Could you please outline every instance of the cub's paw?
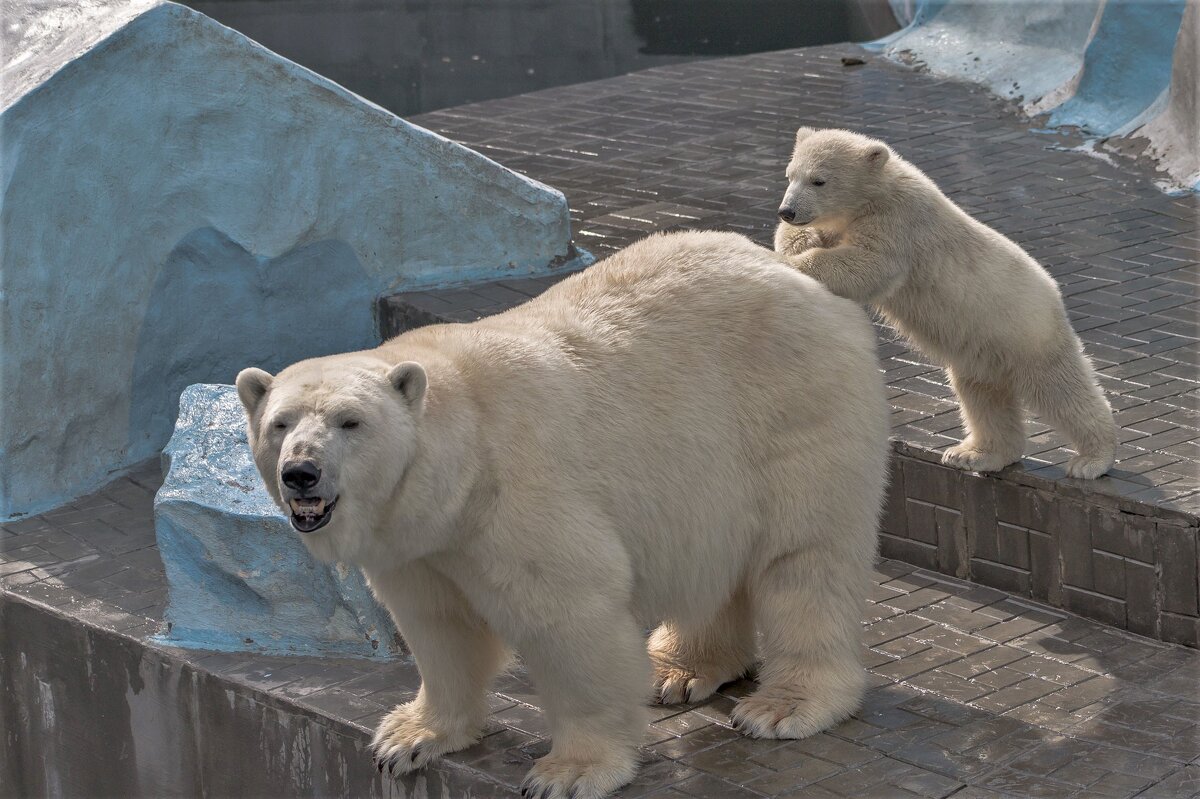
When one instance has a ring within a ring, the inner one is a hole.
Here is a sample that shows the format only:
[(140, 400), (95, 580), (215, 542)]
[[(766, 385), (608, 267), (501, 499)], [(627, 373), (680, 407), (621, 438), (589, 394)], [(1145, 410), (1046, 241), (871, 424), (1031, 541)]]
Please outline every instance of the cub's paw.
[(521, 785), (521, 795), (530, 799), (602, 799), (631, 781), (635, 775), (637, 764), (632, 751), (596, 760), (574, 760), (550, 754), (537, 761)]
[(422, 768), (441, 755), (457, 751), (473, 744), (478, 739), (478, 728), (474, 725), (443, 719), (439, 721), (435, 713), (414, 701), (395, 708), (383, 719), (376, 731), (371, 745), (376, 766), (381, 772), (386, 769), (390, 775), (397, 776)]
[(1014, 456), (978, 449), (968, 443), (963, 443), (948, 449), (944, 452), (941, 460), (942, 464), (969, 471), (984, 472), (999, 471), (1010, 464), (1021, 460), (1019, 455)]
[(776, 739), (797, 739), (814, 735), (849, 717), (860, 704), (860, 696), (819, 698), (807, 696), (802, 690), (786, 688), (762, 688), (754, 694), (738, 702), (731, 714), (731, 719), (738, 730), (752, 737)]
[(1095, 479), (1105, 474), (1113, 465), (1115, 458), (1111, 455), (1089, 455), (1081, 454), (1073, 457), (1066, 463), (1065, 472), (1070, 477), (1084, 479)]

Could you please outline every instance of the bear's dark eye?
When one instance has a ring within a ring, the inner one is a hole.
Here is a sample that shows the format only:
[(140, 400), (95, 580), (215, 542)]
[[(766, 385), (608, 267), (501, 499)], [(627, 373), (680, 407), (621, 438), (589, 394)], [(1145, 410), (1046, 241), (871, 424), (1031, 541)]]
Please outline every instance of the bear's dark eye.
[(287, 424), (283, 422), (276, 422), (272, 425), (275, 430), (287, 430)]
[(825, 185), (826, 181), (822, 179), (814, 179), (810, 182), (815, 186), (821, 186)]
[(359, 422), (355, 420), (347, 420), (342, 423), (341, 427), (346, 430), (350, 430), (355, 429), (359, 426)]

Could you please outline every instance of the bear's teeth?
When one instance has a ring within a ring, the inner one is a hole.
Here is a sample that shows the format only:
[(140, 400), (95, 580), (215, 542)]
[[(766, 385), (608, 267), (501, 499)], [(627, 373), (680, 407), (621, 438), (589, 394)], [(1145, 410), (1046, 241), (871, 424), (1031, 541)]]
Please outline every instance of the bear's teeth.
[(319, 516), (324, 512), (326, 504), (324, 500), (316, 498), (308, 498), (304, 499), (292, 499), (289, 503), (294, 514), (298, 516)]

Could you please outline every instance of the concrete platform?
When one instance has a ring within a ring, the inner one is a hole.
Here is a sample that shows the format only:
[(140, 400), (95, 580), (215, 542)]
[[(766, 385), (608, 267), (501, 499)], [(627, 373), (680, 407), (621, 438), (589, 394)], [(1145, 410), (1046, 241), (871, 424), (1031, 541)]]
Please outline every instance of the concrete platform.
[[(165, 580), (149, 519), (158, 479), (156, 464), (149, 464), (103, 491), (43, 517), (0, 527), (0, 730), (0, 786), (29, 796), (282, 796), (511, 797), (534, 759), (548, 751), (547, 728), (533, 688), (520, 669), (496, 682), (485, 738), (430, 770), (394, 783), (374, 770), (367, 747), (370, 731), (390, 706), (413, 698), (420, 681), (411, 660), (330, 659), (172, 649), (151, 639), (164, 628)], [(1200, 652), (1136, 635), (894, 560), (882, 560), (863, 610), (863, 654), (872, 676), (865, 706), (854, 718), (823, 734), (799, 742), (751, 741), (730, 729), (728, 711), (754, 683), (731, 683), (707, 703), (654, 708), (646, 734), (640, 775), (621, 797), (856, 797), (1185, 797), (1200, 793)]]
[[(1058, 141), (1031, 134), (982, 92), (885, 64), (843, 69), (839, 57), (853, 48), (824, 48), (695, 64), (426, 115), (419, 120), (566, 191), (583, 246), (603, 254), (655, 229), (693, 226), (730, 227), (768, 241), (791, 129), (801, 123), (853, 125), (886, 136), (975, 212), (1026, 244), (1063, 281), (1077, 326), (1101, 367), (1125, 431), (1120, 474), (1091, 488), (1060, 479), (1055, 466), (1066, 457), (1051, 433), (1037, 435), (1046, 448), (997, 478), (964, 477), (932, 462), (957, 433), (954, 407), (939, 371), (891, 340), (881, 343), (895, 410), (899, 477), (875, 585), (863, 609), (864, 657), (874, 677), (864, 710), (829, 732), (800, 742), (751, 741), (728, 729), (728, 710), (753, 684), (736, 682), (705, 704), (657, 708), (644, 741), (644, 764), (625, 797), (1180, 797), (1200, 794), (1200, 652), (1121, 629), (1148, 617), (1150, 634), (1195, 629), (1197, 456), (1195, 199), (1168, 199), (1136, 165), (1113, 165), (1049, 147)], [(35, 518), (0, 525), (0, 784), (29, 795), (509, 796), (548, 743), (536, 696), (520, 670), (497, 683), (485, 739), (427, 772), (393, 783), (371, 769), (367, 733), (391, 704), (411, 699), (418, 683), (412, 662), (298, 658), (175, 650), (150, 640), (164, 628), (165, 581), (152, 526), (152, 500), (161, 476), (153, 461), (89, 497)], [(545, 288), (544, 280), (400, 297), (384, 309), (394, 324), (491, 314)], [(1120, 608), (1103, 624), (1031, 599), (1044, 595), (1098, 616), (1095, 607)], [(963, 570), (978, 581), (1013, 574), (1015, 594), (946, 575)]]
[[(1199, 639), (1197, 541), (1200, 501), (1200, 266), (1200, 202), (1196, 196), (1170, 197), (1157, 190), (1151, 164), (1100, 160), (1075, 150), (1079, 140), (1031, 132), (1024, 118), (982, 89), (889, 63), (850, 45), (780, 52), (651, 70), (615, 79), (435, 112), (418, 121), (566, 193), (578, 242), (601, 257), (653, 231), (692, 228), (734, 229), (769, 247), (794, 130), (799, 124), (848, 127), (884, 138), (933, 177), (958, 204), (1022, 244), (1049, 269), (1062, 286), (1072, 321), (1097, 367), (1121, 428), (1117, 468), (1097, 482), (1066, 479), (1061, 466), (1070, 455), (1053, 429), (1034, 419), (1026, 461), (995, 476), (979, 476), (939, 466), (940, 453), (963, 437), (956, 402), (943, 372), (881, 325), (880, 351), (893, 409), (895, 467), (881, 550), (887, 556), (1026, 596), (1145, 635), (1196, 646)], [(504, 281), (463, 290), (398, 295), (380, 309), (384, 327), (393, 331), (431, 320), (469, 320), (501, 311), (541, 291), (550, 281)], [(866, 66), (842, 66), (842, 55), (865, 57)]]

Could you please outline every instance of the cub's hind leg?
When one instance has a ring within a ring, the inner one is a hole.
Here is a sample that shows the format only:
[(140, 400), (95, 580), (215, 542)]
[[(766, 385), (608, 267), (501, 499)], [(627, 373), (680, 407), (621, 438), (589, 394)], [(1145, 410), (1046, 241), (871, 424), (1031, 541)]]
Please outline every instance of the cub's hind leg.
[(1022, 389), (1031, 407), (1052, 426), (1067, 438), (1077, 454), (1067, 462), (1065, 469), (1068, 476), (1085, 479), (1101, 477), (1114, 464), (1116, 445), (1116, 427), (1109, 404), (1097, 382), (1094, 370), (1077, 342), (1072, 342), (1022, 374)]

